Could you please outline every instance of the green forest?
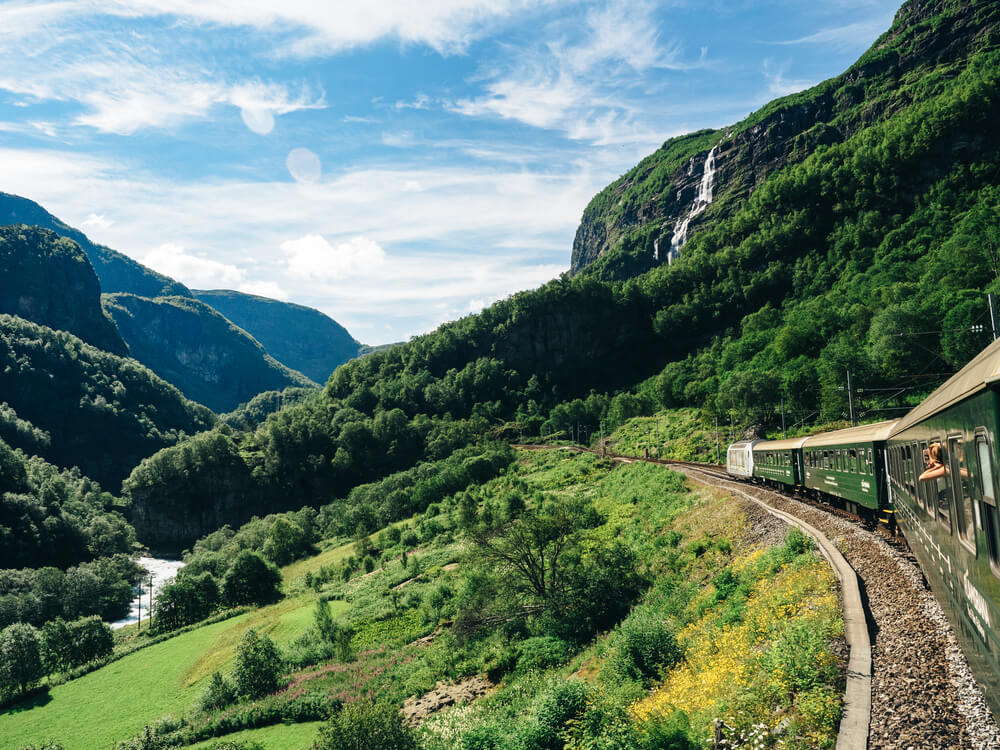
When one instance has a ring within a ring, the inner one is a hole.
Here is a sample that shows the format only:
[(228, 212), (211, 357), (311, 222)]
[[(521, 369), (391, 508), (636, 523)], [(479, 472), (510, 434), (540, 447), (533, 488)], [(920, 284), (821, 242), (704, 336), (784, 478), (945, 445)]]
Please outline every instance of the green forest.
[[(768, 724), (767, 747), (832, 748), (841, 711), (843, 625), (831, 573), (801, 533), (756, 539), (744, 506), (655, 465), (627, 464), (555, 447), (616, 445), (618, 452), (713, 462), (729, 437), (802, 434), (825, 425), (893, 418), (916, 404), (993, 340), (987, 296), (1000, 290), (1000, 11), (995, 2), (906, 3), (887, 32), (845, 74), (769, 104), (732, 127), (675, 137), (593, 198), (584, 212), (568, 272), (398, 345), (366, 349), (323, 313), (232, 291), (195, 292), (91, 242), (28, 200), (0, 194), (12, 217), (56, 230), (16, 225), (0, 228), (0, 733), (18, 748), (152, 750), (181, 747), (259, 750), (294, 736), (302, 748), (640, 749), (706, 747), (716, 717), (747, 735)], [(673, 263), (659, 259), (677, 218), (679, 186), (714, 148), (716, 194)], [(135, 560), (149, 550), (181, 557), (186, 565), (157, 595), (152, 623), (111, 632), (103, 623), (123, 616), (143, 573)], [(232, 360), (201, 383), (179, 365), (211, 345)], [(467, 705), (425, 712), (417, 698), (461, 687)], [(281, 331), (300, 322), (317, 335), (281, 349)], [(136, 696), (127, 676), (145, 670), (163, 678)], [(58, 271), (79, 294), (55, 295), (44, 282)], [(102, 725), (91, 718), (99, 696), (115, 717)]]

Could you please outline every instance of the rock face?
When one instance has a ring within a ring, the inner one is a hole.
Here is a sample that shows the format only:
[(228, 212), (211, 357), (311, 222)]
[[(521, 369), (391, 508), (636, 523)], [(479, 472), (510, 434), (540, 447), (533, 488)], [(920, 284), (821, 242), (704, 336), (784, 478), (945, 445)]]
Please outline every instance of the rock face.
[(888, 118), (911, 103), (907, 94), (898, 94), (899, 84), (938, 71), (949, 77), (976, 50), (993, 45), (1000, 21), (1000, 8), (994, 3), (981, 2), (959, 3), (948, 0), (911, 0), (899, 10), (892, 26), (855, 65), (842, 74), (810, 89), (772, 102), (741, 123), (719, 131), (703, 131), (673, 139), (595, 197), (585, 210), (574, 241), (570, 273), (576, 274), (602, 260), (598, 274), (608, 278), (629, 278), (664, 262), (678, 221), (689, 212), (695, 200), (709, 149), (716, 147), (715, 201), (689, 225), (692, 235), (730, 214), (766, 180), (787, 165), (803, 161), (818, 148), (848, 140), (861, 129)]
[(0, 224), (19, 224), (34, 225), (49, 229), (60, 236), (74, 240), (87, 255), (100, 281), (101, 290), (106, 293), (117, 292), (131, 293), (149, 297), (172, 295), (190, 296), (190, 291), (182, 284), (152, 270), (124, 255), (107, 247), (94, 243), (82, 232), (69, 226), (34, 202), (22, 197), (0, 192)]
[(255, 338), (279, 362), (306, 375), (317, 383), (324, 383), (337, 366), (359, 355), (360, 343), (341, 325), (320, 311), (304, 306), (228, 290), (195, 291), (194, 295), (223, 314), (227, 318)]
[(288, 386), (314, 386), (309, 379), (274, 360), (257, 341), (205, 303), (186, 297), (165, 297), (150, 299), (126, 293), (104, 296), (104, 307), (115, 320), (122, 335), (129, 344), (132, 356), (179, 389), (189, 398), (218, 412), (229, 411), (263, 391), (283, 389)]
[(403, 712), (404, 719), (412, 726), (417, 726), (432, 714), (446, 707), (469, 702), (485, 695), (493, 686), (485, 677), (476, 676), (453, 685), (440, 683), (431, 691), (417, 698), (410, 698), (404, 703)]
[(100, 289), (97, 277), (87, 257), (76, 242), (62, 238), (52, 231), (33, 226), (9, 225), (0, 228), (0, 312), (18, 316), (38, 324), (72, 333), (87, 343), (114, 354), (125, 356), (128, 351), (112, 320), (103, 312), (100, 302)]

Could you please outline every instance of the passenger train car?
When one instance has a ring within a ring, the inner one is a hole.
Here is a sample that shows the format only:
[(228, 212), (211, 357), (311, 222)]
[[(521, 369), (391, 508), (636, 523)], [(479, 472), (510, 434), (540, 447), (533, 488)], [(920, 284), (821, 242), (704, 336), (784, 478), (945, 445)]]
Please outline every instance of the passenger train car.
[(1000, 716), (1000, 462), (997, 441), (1000, 436), (1000, 341), (995, 342), (902, 419), (788, 440), (736, 442), (727, 453), (727, 472), (737, 477), (774, 486), (840, 505), (859, 515), (894, 517), (948, 618), (996, 716)]

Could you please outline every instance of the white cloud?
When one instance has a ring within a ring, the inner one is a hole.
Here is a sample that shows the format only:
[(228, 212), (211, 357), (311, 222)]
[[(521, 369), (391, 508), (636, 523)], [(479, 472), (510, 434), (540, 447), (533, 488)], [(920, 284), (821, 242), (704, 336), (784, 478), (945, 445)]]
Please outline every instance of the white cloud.
[(785, 45), (801, 45), (805, 44), (828, 45), (842, 51), (855, 49), (867, 46), (871, 40), (876, 38), (891, 25), (893, 14), (888, 12), (863, 20), (844, 25), (826, 28), (811, 34), (799, 38), (774, 43)]
[(332, 246), (322, 235), (307, 235), (298, 239), (283, 242), (280, 247), (288, 255), (287, 268), (291, 275), (304, 279), (318, 279), (326, 281), (349, 277), (370, 275), (386, 263), (386, 252), (375, 242), (361, 235)]
[(99, 215), (94, 213), (90, 213), (85, 220), (79, 226), (84, 229), (94, 228), (101, 229), (109, 229), (114, 223), (114, 221), (108, 219), (103, 215)]
[(582, 36), (569, 37), (553, 29), (542, 36), (544, 40), (524, 49), (512, 50), (508, 57), (515, 63), (488, 70), (480, 76), (484, 81), (485, 94), (458, 100), (447, 105), (454, 112), (475, 117), (491, 116), (519, 121), (534, 127), (564, 131), (573, 140), (588, 140), (600, 145), (641, 142), (650, 144), (661, 141), (663, 137), (639, 122), (649, 97), (633, 100), (628, 93), (650, 69), (686, 70), (705, 64), (705, 52), (695, 63), (681, 61), (681, 48), (678, 42), (661, 40), (654, 17), (654, 7), (648, 3), (614, 0), (588, 11)]
[(785, 66), (776, 66), (772, 60), (765, 59), (762, 66), (762, 71), (767, 83), (767, 90), (770, 95), (777, 97), (781, 97), (802, 91), (813, 86), (817, 82), (806, 79), (785, 79)]
[(244, 272), (234, 265), (224, 263), (188, 253), (183, 247), (170, 243), (165, 243), (145, 253), (139, 258), (144, 264), (193, 288), (234, 288), (244, 283)]
[(290, 293), (279, 284), (277, 282), (256, 280), (257, 281), (245, 281), (239, 284), (238, 291), (279, 300), (286, 301), (290, 299)]

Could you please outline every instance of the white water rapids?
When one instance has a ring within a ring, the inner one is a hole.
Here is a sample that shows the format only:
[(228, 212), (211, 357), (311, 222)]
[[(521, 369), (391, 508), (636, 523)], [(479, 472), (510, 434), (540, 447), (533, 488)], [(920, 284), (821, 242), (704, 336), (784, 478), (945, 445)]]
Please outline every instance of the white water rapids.
[[(691, 209), (685, 217), (678, 220), (674, 227), (670, 248), (667, 254), (667, 263), (672, 263), (679, 255), (680, 248), (687, 242), (688, 229), (690, 222), (699, 215), (704, 212), (713, 199), (714, 178), (716, 170), (715, 163), (717, 145), (709, 151), (704, 165), (703, 174), (697, 195)], [(654, 244), (654, 257), (659, 260), (659, 248), (658, 241)]]
[(173, 578), (184, 563), (178, 560), (172, 560), (149, 557), (139, 557), (138, 562), (147, 572), (141, 580), (137, 595), (131, 603), (129, 614), (123, 619), (110, 623), (111, 629), (117, 629), (137, 622), (140, 612), (140, 603), (142, 618), (145, 622), (148, 618), (150, 597), (150, 577), (152, 577), (152, 595), (154, 599), (160, 588), (169, 580)]

